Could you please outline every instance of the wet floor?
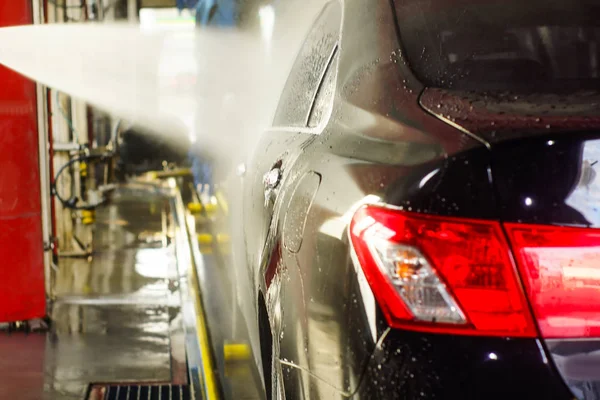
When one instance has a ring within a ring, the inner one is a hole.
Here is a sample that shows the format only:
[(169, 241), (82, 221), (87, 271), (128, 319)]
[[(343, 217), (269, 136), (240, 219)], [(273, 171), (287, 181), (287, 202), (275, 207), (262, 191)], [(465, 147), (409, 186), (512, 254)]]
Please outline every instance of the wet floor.
[[(236, 298), (232, 284), (233, 262), (231, 244), (229, 239), (221, 242), (217, 239), (211, 246), (192, 244), (192, 248), (198, 255), (199, 260), (197, 267), (198, 273), (201, 278), (199, 283), (202, 294), (203, 308), (206, 315), (207, 327), (211, 337), (211, 342), (220, 381), (225, 399), (248, 400), (260, 400), (265, 398), (258, 372), (252, 358), (242, 362), (232, 362), (224, 359), (223, 347), (230, 344), (249, 344), (248, 333), (244, 328), (236, 311)], [(230, 237), (230, 226), (227, 213), (222, 210), (229, 208), (219, 203), (217, 210), (209, 216), (202, 214), (196, 216), (191, 232), (201, 235), (208, 235), (214, 238)]]
[(173, 239), (173, 226), (169, 203), (164, 194), (151, 188), (125, 188), (118, 191), (113, 203), (97, 210), (97, 222), (93, 238), (93, 255), (90, 259), (80, 258), (60, 258), (53, 286), (55, 298), (50, 311), (52, 322), (50, 332), (44, 333), (0, 332), (0, 399), (38, 400), (43, 399), (84, 399), (91, 383), (187, 383), (186, 348), (179, 287), (180, 274), (175, 255), (176, 243)]
[[(52, 299), (49, 309), (51, 323), (48, 331), (43, 333), (27, 333), (0, 329), (0, 399), (41, 400), (85, 400), (91, 388), (113, 384), (190, 384), (198, 389), (196, 398), (209, 397), (206, 370), (213, 370), (220, 398), (254, 400), (264, 398), (259, 376), (251, 359), (247, 362), (230, 364), (224, 358), (224, 346), (231, 343), (247, 343), (247, 333), (236, 329), (233, 294), (230, 281), (231, 267), (230, 249), (226, 246), (200, 246), (196, 234), (218, 237), (227, 233), (222, 218), (187, 218), (183, 211), (183, 203), (172, 185), (157, 183), (153, 185), (129, 185), (118, 189), (111, 203), (96, 210), (91, 257), (61, 257), (52, 280)], [(211, 363), (207, 364), (200, 345), (198, 310), (204, 315)]]

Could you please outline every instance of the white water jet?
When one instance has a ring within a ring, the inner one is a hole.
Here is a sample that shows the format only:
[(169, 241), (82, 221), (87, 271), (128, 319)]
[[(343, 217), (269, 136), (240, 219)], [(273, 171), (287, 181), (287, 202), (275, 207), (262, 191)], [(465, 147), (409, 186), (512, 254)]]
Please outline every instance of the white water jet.
[(260, 135), (269, 124), (290, 68), (313, 18), (319, 11), (324, 0), (310, 0), (287, 7), (283, 13), (263, 12), (261, 16), (267, 22), (256, 32), (215, 28), (198, 30), (191, 26), (158, 30), (127, 24), (56, 24), (0, 28), (0, 63), (34, 80), (150, 129), (159, 134), (175, 138), (183, 134), (198, 142), (211, 157), (229, 162), (246, 160)]

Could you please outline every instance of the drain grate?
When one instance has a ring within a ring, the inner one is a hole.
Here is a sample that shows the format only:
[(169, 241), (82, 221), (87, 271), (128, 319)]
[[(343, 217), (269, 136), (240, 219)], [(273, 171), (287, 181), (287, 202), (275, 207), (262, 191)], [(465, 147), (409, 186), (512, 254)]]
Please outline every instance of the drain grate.
[(91, 400), (191, 400), (191, 391), (189, 385), (111, 385), (105, 386), (95, 385), (92, 389), (88, 399)]

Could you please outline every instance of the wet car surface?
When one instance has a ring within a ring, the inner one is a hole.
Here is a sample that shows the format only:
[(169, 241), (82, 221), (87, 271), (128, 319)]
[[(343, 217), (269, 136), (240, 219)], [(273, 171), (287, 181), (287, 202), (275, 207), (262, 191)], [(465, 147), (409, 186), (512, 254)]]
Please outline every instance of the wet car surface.
[[(261, 369), (268, 398), (453, 399), (526, 398), (599, 399), (596, 353), (599, 349), (596, 312), (600, 310), (596, 272), (599, 246), (597, 191), (598, 106), (597, 23), (588, 17), (597, 9), (593, 2), (526, 3), (487, 1), (393, 1), (349, 0), (328, 2), (309, 33), (287, 80), (272, 127), (263, 135), (258, 152), (235, 184), (244, 188), (235, 212), (241, 222), (237, 243), (235, 282), (240, 310), (248, 328), (257, 366)], [(577, 69), (562, 59), (570, 55)], [(577, 41), (576, 52), (567, 46)]]

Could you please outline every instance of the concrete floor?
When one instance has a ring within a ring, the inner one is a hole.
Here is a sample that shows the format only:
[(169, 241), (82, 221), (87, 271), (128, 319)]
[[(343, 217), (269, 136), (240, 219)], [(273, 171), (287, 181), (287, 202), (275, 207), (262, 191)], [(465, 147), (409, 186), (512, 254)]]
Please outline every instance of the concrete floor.
[(113, 204), (98, 209), (93, 245), (94, 253), (92, 259), (61, 258), (54, 284), (56, 298), (51, 309), (52, 326), (48, 333), (0, 332), (0, 399), (41, 400), (84, 399), (90, 384), (97, 383), (147, 382), (183, 384), (187, 382), (185, 333), (181, 306), (180, 277), (169, 218), (169, 204), (164, 195), (154, 190), (141, 188), (121, 189)]

